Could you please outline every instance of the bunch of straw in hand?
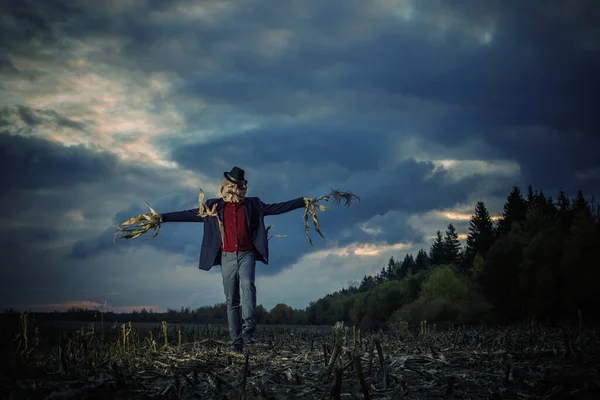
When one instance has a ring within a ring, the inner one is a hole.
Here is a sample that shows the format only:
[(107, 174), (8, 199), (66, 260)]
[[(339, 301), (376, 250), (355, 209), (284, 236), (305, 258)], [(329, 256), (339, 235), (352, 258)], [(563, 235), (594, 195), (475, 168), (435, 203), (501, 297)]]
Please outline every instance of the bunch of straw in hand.
[(141, 214), (135, 217), (129, 219), (118, 226), (113, 238), (113, 243), (117, 236), (121, 235), (122, 238), (127, 239), (132, 239), (140, 236), (151, 229), (155, 231), (151, 238), (156, 237), (160, 231), (161, 217), (156, 211), (145, 202), (150, 210), (150, 214)]
[(332, 189), (329, 194), (316, 198), (304, 198), (305, 204), (304, 218), (305, 226), (305, 234), (308, 239), (310, 244), (313, 245), (312, 240), (309, 235), (309, 214), (312, 218), (315, 230), (321, 237), (325, 238), (320, 229), (319, 221), (316, 212), (317, 207), (321, 211), (326, 211), (327, 207), (324, 205), (317, 205), (316, 203), (323, 200), (327, 202), (331, 199), (335, 205), (339, 205), (343, 199), (347, 208), (350, 204), (353, 198), (361, 201), (359, 197), (350, 192), (344, 192)]

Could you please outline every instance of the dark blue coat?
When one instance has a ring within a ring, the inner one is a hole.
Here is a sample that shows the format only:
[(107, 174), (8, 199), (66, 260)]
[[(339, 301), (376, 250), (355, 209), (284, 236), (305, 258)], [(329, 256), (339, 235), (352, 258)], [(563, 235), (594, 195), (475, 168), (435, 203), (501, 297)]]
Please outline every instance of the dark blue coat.
[[(269, 255), (267, 234), (264, 222), (265, 216), (282, 214), (306, 206), (302, 197), (286, 202), (266, 204), (256, 197), (246, 197), (245, 202), (245, 208), (250, 236), (258, 253), (256, 260), (268, 264)], [(161, 214), (163, 222), (204, 222), (204, 233), (201, 246), (199, 269), (208, 271), (215, 265), (221, 265), (222, 241), (217, 219), (213, 217), (202, 218), (198, 216), (198, 208)], [(219, 219), (224, 222), (224, 199), (218, 199), (209, 199), (205, 203), (210, 210), (216, 202)]]

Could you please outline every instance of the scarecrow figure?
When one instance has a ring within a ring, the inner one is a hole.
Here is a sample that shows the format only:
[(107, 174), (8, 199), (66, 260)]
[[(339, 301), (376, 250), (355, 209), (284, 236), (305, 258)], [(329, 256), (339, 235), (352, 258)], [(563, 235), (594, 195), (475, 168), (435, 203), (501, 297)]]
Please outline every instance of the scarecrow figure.
[(211, 199), (204, 202), (204, 194), (200, 189), (199, 208), (159, 214), (150, 207), (150, 214), (143, 214), (126, 221), (119, 226), (115, 235), (123, 234), (123, 238), (128, 239), (135, 238), (153, 228), (156, 232), (153, 237), (157, 236), (161, 223), (172, 222), (203, 222), (204, 233), (201, 246), (199, 269), (207, 271), (216, 265), (221, 265), (223, 287), (226, 299), (228, 323), (233, 352), (242, 352), (245, 344), (253, 344), (257, 342), (254, 336), (256, 325), (256, 301), (255, 270), (256, 260), (268, 265), (269, 254), (267, 234), (271, 226), (265, 227), (264, 216), (283, 214), (297, 209), (304, 208), (305, 233), (312, 246), (312, 241), (308, 233), (308, 216), (311, 215), (317, 232), (323, 237), (316, 214), (316, 207), (325, 212), (326, 207), (322, 205), (316, 206), (317, 201), (333, 199), (338, 205), (343, 198), (348, 206), (351, 200), (357, 197), (351, 193), (333, 191), (328, 195), (317, 198), (298, 197), (292, 200), (278, 203), (266, 204), (257, 197), (246, 197), (247, 187), (244, 170), (235, 166), (228, 172), (224, 172), (224, 177), (221, 183), (221, 198)]

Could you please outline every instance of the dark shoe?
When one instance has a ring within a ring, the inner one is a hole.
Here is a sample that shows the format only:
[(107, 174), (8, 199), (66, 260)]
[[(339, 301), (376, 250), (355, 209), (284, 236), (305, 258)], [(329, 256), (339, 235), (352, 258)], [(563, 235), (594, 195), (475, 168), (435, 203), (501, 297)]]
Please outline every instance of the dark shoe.
[(255, 337), (251, 334), (246, 334), (248, 335), (244, 335), (244, 344), (250, 345), (255, 344), (259, 343), (258, 342)]
[(243, 348), (236, 346), (232, 346), (231, 348), (231, 352), (238, 354), (243, 354)]
[(243, 354), (243, 345), (242, 345), (235, 344), (231, 346), (231, 351), (235, 353), (242, 354)]

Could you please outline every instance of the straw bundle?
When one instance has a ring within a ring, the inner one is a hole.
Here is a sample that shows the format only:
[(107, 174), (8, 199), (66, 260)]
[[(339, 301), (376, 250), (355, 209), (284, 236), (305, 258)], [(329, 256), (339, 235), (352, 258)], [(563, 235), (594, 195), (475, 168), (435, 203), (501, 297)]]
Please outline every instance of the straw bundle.
[(303, 217), (305, 224), (305, 234), (308, 239), (310, 244), (313, 245), (312, 239), (309, 235), (309, 215), (311, 216), (315, 230), (320, 236), (326, 239), (320, 229), (320, 224), (316, 212), (316, 208), (323, 212), (327, 210), (326, 205), (317, 205), (316, 203), (323, 200), (327, 202), (331, 199), (335, 205), (339, 205), (342, 200), (344, 200), (345, 206), (348, 207), (353, 199), (361, 200), (359, 197), (350, 192), (344, 192), (332, 189), (329, 194), (316, 198), (304, 198), (305, 204), (305, 209)]
[(198, 200), (199, 206), (199, 210), (197, 215), (202, 218), (213, 217), (217, 219), (220, 232), (222, 240), (222, 243), (224, 243), (224, 227), (223, 223), (220, 219), (216, 210), (217, 206), (216, 201), (210, 209), (204, 204), (204, 193), (202, 189), (200, 189)]
[(138, 237), (152, 229), (156, 232), (152, 236), (152, 238), (156, 237), (160, 231), (161, 217), (156, 211), (145, 202), (150, 210), (150, 214), (142, 214), (129, 219), (118, 226), (113, 238), (113, 243), (117, 236), (121, 235), (122, 238), (127, 239), (132, 239)]

